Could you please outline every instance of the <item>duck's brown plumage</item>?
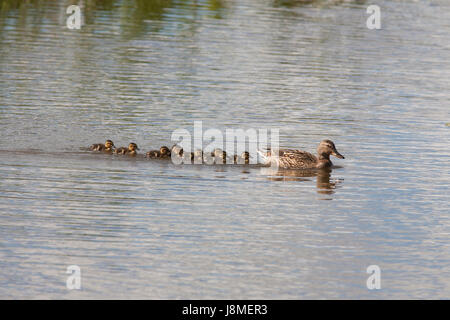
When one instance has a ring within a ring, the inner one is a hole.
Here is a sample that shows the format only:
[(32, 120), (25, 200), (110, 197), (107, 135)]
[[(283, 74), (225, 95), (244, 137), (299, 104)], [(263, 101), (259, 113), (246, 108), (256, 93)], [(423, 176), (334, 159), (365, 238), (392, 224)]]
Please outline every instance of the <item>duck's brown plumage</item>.
[(279, 168), (290, 169), (315, 169), (331, 167), (332, 163), (330, 159), (330, 155), (333, 155), (344, 160), (344, 157), (337, 151), (333, 142), (329, 140), (323, 140), (317, 148), (318, 156), (316, 156), (306, 151), (291, 149), (280, 149), (277, 156), (274, 151), (269, 151), (266, 153), (260, 153), (265, 161), (265, 164), (277, 164)]

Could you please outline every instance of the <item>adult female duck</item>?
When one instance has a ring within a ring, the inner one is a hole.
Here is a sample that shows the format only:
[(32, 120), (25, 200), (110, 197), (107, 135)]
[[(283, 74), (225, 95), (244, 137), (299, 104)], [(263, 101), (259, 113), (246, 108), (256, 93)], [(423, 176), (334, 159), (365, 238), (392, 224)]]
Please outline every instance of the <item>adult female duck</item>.
[(330, 159), (330, 154), (341, 159), (346, 159), (337, 151), (333, 142), (329, 140), (323, 140), (319, 145), (317, 149), (318, 155), (317, 157), (312, 154), (305, 151), (290, 149), (279, 149), (278, 155), (270, 150), (266, 153), (259, 151), (258, 152), (262, 157), (266, 165), (273, 164), (277, 165), (279, 168), (288, 169), (317, 169), (331, 167), (332, 163)]

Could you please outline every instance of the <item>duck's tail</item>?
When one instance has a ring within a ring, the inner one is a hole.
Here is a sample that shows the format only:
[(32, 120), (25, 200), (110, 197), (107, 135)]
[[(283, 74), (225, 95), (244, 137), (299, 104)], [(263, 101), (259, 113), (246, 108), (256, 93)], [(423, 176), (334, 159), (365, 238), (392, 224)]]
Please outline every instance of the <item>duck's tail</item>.
[(268, 152), (263, 151), (258, 149), (257, 152), (260, 157), (261, 157), (264, 162), (266, 162), (268, 159)]
[(265, 165), (269, 165), (274, 168), (278, 168), (280, 165), (279, 151), (276, 148), (275, 150), (271, 149), (267, 149), (267, 151), (257, 150), (257, 151), (260, 156), (262, 160), (261, 164)]
[(261, 163), (266, 165), (269, 164), (274, 160), (271, 154), (271, 150), (270, 149), (264, 150), (266, 151), (260, 150), (258, 148), (257, 152), (262, 160)]

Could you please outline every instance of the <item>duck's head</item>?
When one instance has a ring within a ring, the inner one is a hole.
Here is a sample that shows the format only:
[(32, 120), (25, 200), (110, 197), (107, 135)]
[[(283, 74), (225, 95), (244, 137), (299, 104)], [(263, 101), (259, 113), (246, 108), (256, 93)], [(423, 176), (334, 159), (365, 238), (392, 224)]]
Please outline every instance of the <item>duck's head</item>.
[(112, 140), (106, 140), (105, 144), (105, 148), (109, 148), (109, 149), (114, 147), (114, 144)]
[(137, 145), (137, 144), (132, 142), (132, 144), (131, 142), (128, 146), (128, 150), (131, 152), (138, 150), (140, 150)]
[(160, 149), (160, 154), (163, 155), (169, 155), (170, 153), (170, 149), (166, 146), (162, 146)]
[(331, 155), (341, 159), (345, 159), (345, 157), (338, 152), (334, 144), (331, 140), (322, 140), (317, 149), (317, 151), (320, 157), (330, 158), (328, 157)]

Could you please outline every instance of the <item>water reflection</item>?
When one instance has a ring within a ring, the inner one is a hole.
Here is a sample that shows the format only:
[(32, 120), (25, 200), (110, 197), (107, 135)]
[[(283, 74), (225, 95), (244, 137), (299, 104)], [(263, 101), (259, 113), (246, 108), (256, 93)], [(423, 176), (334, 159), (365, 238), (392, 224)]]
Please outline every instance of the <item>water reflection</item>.
[(273, 181), (310, 181), (309, 177), (310, 178), (316, 177), (316, 181), (317, 193), (322, 194), (331, 194), (335, 193), (335, 190), (340, 187), (343, 182), (343, 179), (332, 179), (331, 176), (332, 169), (329, 168), (317, 170), (303, 170), (281, 169), (265, 168), (261, 168), (262, 174), (267, 175), (267, 179)]
[[(115, 20), (121, 31), (121, 34), (133, 38), (148, 32), (158, 32), (164, 27), (160, 22), (170, 15), (169, 9), (178, 7), (193, 19), (184, 19), (183, 23), (192, 24), (198, 22), (199, 11), (205, 9), (212, 13), (207, 16), (217, 19), (223, 18), (224, 10), (227, 6), (223, 0), (209, 0), (204, 3), (203, 2), (184, 0), (175, 1), (171, 0), (123, 0), (125, 1), (110, 0), (62, 1), (58, 3), (48, 0), (41, 1), (33, 0), (24, 1), (10, 0), (0, 0), (0, 17), (17, 10), (16, 14), (20, 17), (19, 21), (25, 21), (28, 16), (32, 15), (36, 18), (51, 17), (51, 21), (57, 21), (61, 24), (65, 24), (66, 13), (65, 8), (72, 4), (81, 5), (83, 17), (86, 26), (90, 25), (92, 26), (100, 22), (106, 15)], [(44, 25), (42, 20), (35, 21), (32, 22), (34, 26)], [(35, 15), (36, 10), (42, 14)]]
[(273, 2), (273, 6), (276, 7), (284, 6), (285, 7), (292, 7), (304, 5), (311, 4), (315, 2), (318, 2), (318, 0), (274, 0)]
[(207, 2), (207, 6), (210, 11), (214, 12), (214, 15), (210, 16), (217, 19), (219, 19), (223, 18), (223, 12), (226, 6), (225, 7), (225, 2), (222, 0), (210, 0)]
[(365, 0), (349, 0), (351, 1), (345, 0), (274, 0), (273, 2), (273, 6), (276, 7), (285, 7), (290, 8), (309, 5), (323, 6), (338, 5), (345, 3), (351, 2), (357, 4), (363, 4), (367, 1)]
[(124, 35), (131, 37), (135, 37), (141, 34), (144, 34), (148, 32), (159, 32), (162, 27), (160, 24), (154, 23), (147, 23), (145, 22), (151, 20), (155, 21), (162, 20), (168, 8), (173, 7), (173, 1), (169, 0), (152, 0), (148, 1), (144, 0), (133, 0), (129, 1), (124, 1), (121, 7), (120, 13), (121, 26), (122, 26)]

